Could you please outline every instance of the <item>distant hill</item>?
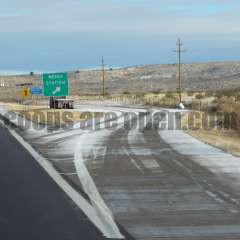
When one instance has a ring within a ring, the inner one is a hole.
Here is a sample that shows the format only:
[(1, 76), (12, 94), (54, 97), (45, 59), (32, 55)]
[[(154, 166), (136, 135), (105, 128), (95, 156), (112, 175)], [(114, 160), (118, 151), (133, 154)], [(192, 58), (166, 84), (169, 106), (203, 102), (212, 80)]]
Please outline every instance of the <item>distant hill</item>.
[[(149, 65), (130, 67), (119, 69), (107, 70), (106, 75), (106, 85), (109, 92), (119, 93), (126, 92), (155, 92), (165, 90), (173, 90), (177, 89), (177, 64), (166, 64), (164, 65)], [(201, 90), (225, 90), (240, 89), (240, 62), (217, 62), (215, 63), (201, 63), (183, 64), (182, 69), (182, 87), (186, 90), (198, 91)], [(90, 92), (93, 91), (99, 91), (102, 72), (95, 70), (93, 71), (84, 71), (79, 73), (79, 77), (82, 91)]]
[[(106, 88), (108, 93), (139, 92), (154, 92), (177, 89), (177, 64), (165, 64), (163, 65), (148, 65), (129, 67), (118, 69), (106, 69)], [(183, 64), (182, 69), (182, 85), (185, 90), (199, 91), (202, 90), (212, 90), (216, 91), (221, 90), (225, 90), (240, 89), (240, 62), (211, 62), (207, 63), (201, 63)], [(79, 89), (79, 93), (86, 94), (84, 93), (95, 94), (101, 92), (102, 74), (101, 70), (91, 70), (81, 71), (69, 72), (70, 80), (70, 88), (74, 94), (77, 84)], [(0, 76), (0, 83), (4, 82), (5, 84), (13, 87), (16, 83), (27, 82), (33, 82), (34, 85), (41, 85), (41, 75), (36, 75), (32, 76), (28, 75), (23, 75), (21, 76)], [(74, 83), (78, 79), (78, 84)]]

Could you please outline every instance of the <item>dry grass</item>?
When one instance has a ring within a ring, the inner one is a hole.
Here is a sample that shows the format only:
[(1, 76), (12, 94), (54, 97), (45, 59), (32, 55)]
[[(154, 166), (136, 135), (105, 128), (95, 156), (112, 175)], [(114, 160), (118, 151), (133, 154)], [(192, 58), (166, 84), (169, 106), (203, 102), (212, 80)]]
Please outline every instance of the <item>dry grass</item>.
[[(101, 117), (104, 113), (95, 113), (92, 115), (83, 116), (80, 111), (64, 110), (51, 110), (43, 106), (27, 106), (11, 103), (0, 103), (10, 110), (18, 113), (35, 122), (43, 124), (53, 125), (55, 126), (65, 124), (68, 122), (79, 122), (87, 118), (97, 117)], [(189, 124), (192, 124), (187, 114), (182, 118), (182, 126), (186, 126), (186, 132), (198, 139), (211, 145), (222, 149), (233, 154), (240, 156), (240, 134), (239, 130), (225, 130), (221, 129), (207, 130), (203, 128), (196, 130), (189, 130)], [(215, 105), (215, 109), (211, 111), (229, 113), (236, 112), (239, 118), (240, 108), (240, 102), (236, 95), (236, 91), (232, 96), (231, 93), (227, 93), (215, 96), (217, 93), (210, 93), (202, 92), (205, 98), (195, 99), (198, 93), (194, 92), (190, 93), (185, 92), (183, 95), (184, 100), (190, 102), (192, 105), (192, 109), (203, 110), (194, 112), (201, 115), (206, 113), (205, 109), (210, 109), (203, 107), (205, 102), (207, 107), (209, 103)], [(126, 101), (126, 99), (132, 101), (132, 99), (139, 98), (139, 102), (143, 101), (145, 104), (172, 107), (176, 107), (177, 103), (177, 93), (146, 94), (145, 96), (129, 95), (118, 95), (111, 98), (116, 98), (116, 101), (122, 100)], [(102, 101), (101, 97), (97, 96), (90, 98), (95, 100)], [(78, 100), (84, 100), (80, 96)], [(66, 113), (69, 116), (66, 118)], [(89, 97), (85, 98), (89, 100)], [(200, 106), (200, 102), (203, 104)]]
[(24, 105), (16, 103), (11, 103), (13, 102), (7, 103), (0, 102), (0, 105), (5, 107), (6, 108), (10, 111), (28, 111), (33, 110), (42, 109), (46, 108), (46, 106), (40, 105)]
[(201, 129), (199, 130), (189, 130), (185, 131), (188, 133), (192, 136), (206, 143), (219, 148), (225, 151), (235, 155), (240, 156), (240, 139), (239, 132), (233, 131), (227, 130), (229, 131), (219, 130), (212, 130), (210, 131)]
[(56, 109), (50, 109), (45, 106), (24, 105), (9, 103), (1, 103), (1, 105), (5, 107), (10, 111), (11, 111), (15, 112), (29, 120), (36, 123), (45, 125), (54, 126), (60, 126), (64, 125), (68, 123), (74, 123), (94, 118), (99, 118), (103, 116), (103, 113), (99, 112), (88, 113), (88, 114), (78, 111), (74, 110)]
[(227, 98), (224, 98), (217, 101), (216, 100), (217, 106), (217, 111), (220, 111), (229, 113), (233, 112), (238, 113), (240, 113), (240, 103), (239, 101), (235, 101), (235, 99), (231, 97)]
[[(230, 96), (223, 95), (219, 98), (215, 99), (215, 109), (209, 113), (205, 112), (200, 112), (201, 116), (204, 114), (228, 114), (229, 117), (234, 113), (235, 118), (232, 125), (227, 125), (227, 130), (221, 126), (217, 124), (215, 129), (208, 130), (202, 126), (196, 130), (186, 130), (187, 133), (198, 139), (211, 145), (219, 148), (227, 152), (231, 153), (235, 155), (240, 156), (240, 130), (239, 126), (240, 120), (239, 122), (240, 112), (240, 103), (236, 97), (229, 95)], [(186, 118), (185, 121), (186, 124)]]

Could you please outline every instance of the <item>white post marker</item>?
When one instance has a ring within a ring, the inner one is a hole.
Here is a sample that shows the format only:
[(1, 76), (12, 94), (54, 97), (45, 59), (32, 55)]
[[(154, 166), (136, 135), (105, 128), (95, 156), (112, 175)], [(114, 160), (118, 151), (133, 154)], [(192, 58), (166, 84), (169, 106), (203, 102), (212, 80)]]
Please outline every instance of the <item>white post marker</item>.
[(181, 102), (180, 101), (179, 108), (181, 109), (185, 109), (185, 107), (183, 103)]

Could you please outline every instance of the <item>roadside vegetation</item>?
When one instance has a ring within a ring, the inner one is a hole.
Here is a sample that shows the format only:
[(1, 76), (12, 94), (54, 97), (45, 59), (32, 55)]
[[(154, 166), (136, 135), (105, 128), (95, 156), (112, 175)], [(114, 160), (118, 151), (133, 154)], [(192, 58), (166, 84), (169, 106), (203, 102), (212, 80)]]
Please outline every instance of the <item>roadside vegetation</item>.
[[(205, 93), (203, 98), (200, 99), (204, 102), (198, 106), (202, 106), (198, 110), (208, 115), (214, 115), (216, 118), (211, 120), (216, 122), (212, 124), (213, 128), (208, 129), (203, 127), (193, 130), (188, 129), (187, 132), (194, 137), (213, 146), (215, 146), (227, 152), (240, 156), (240, 130), (239, 125), (240, 121), (240, 93), (237, 91), (223, 91), (221, 92), (215, 92), (217, 93), (209, 92)], [(223, 117), (222, 120), (215, 116), (220, 116), (220, 115)]]
[[(182, 120), (182, 124), (184, 127), (185, 132), (206, 143), (219, 148), (227, 152), (240, 156), (240, 91), (236, 90), (230, 91), (209, 91), (195, 92), (191, 91), (182, 93), (183, 101), (187, 109), (191, 110), (191, 113), (186, 113)], [(179, 101), (178, 92), (166, 92), (157, 94), (155, 93), (145, 95), (145, 101), (147, 105), (162, 107), (176, 107)], [(192, 122), (194, 118), (194, 113), (197, 120), (197, 124)], [(207, 118), (208, 123), (204, 120)]]
[[(230, 127), (228, 123), (222, 125), (222, 121), (218, 121), (214, 128), (206, 129), (203, 125), (195, 129), (189, 128), (189, 119), (184, 118), (185, 125), (188, 125), (185, 129), (186, 132), (199, 139), (207, 143), (220, 148), (224, 150), (240, 156), (240, 129), (239, 125), (240, 113), (240, 91), (236, 90), (230, 91), (186, 91), (182, 93), (183, 101), (187, 109), (188, 109), (201, 114), (201, 119), (204, 114), (210, 115), (219, 113), (226, 114), (234, 114), (235, 118), (234, 123)], [(42, 124), (53, 126), (65, 124), (68, 122), (79, 122), (87, 118), (83, 116), (80, 111), (62, 110), (52, 110), (48, 108), (46, 99), (42, 98), (38, 100), (29, 98), (25, 100), (26, 105), (22, 104), (21, 99), (17, 99), (9, 92), (8, 100), (7, 98), (7, 94), (1, 95), (6, 103), (1, 103), (1, 105), (5, 105), (9, 110), (14, 111), (32, 121)], [(112, 95), (108, 94), (104, 97), (97, 94), (88, 94), (72, 97), (76, 101), (80, 102), (89, 101), (95, 101), (99, 102), (106, 101), (129, 104), (138, 104), (159, 107), (176, 108), (179, 101), (179, 97), (178, 92), (170, 91), (153, 91), (152, 93), (144, 94), (140, 92), (135, 92), (123, 91), (122, 94), (116, 94)], [(94, 113), (94, 117), (101, 117), (103, 113)], [(66, 112), (70, 112), (70, 115), (65, 116)]]
[(80, 110), (78, 111), (63, 109), (50, 109), (43, 105), (26, 105), (14, 103), (1, 103), (0, 105), (5, 107), (6, 108), (10, 111), (14, 112), (28, 120), (41, 125), (46, 125), (54, 127), (60, 127), (70, 123), (75, 123), (79, 122), (93, 118), (99, 118), (103, 116), (103, 113), (99, 112), (85, 113), (81, 112)]

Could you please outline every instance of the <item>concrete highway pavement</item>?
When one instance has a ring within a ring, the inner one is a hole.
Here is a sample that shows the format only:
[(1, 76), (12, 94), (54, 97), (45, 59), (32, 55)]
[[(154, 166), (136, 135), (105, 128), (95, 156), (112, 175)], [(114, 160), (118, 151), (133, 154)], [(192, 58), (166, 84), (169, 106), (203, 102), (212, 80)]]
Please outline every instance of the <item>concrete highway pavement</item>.
[[(94, 162), (89, 161), (88, 167), (101, 194), (112, 210), (116, 219), (137, 239), (151, 240), (156, 239), (200, 240), (207, 239), (221, 240), (240, 239), (240, 223), (239, 206), (229, 201), (230, 198), (239, 199), (239, 195), (228, 185), (226, 186), (222, 181), (209, 171), (195, 163), (189, 158), (178, 153), (168, 144), (161, 139), (161, 134), (154, 130), (150, 130), (142, 132), (129, 132), (122, 128), (110, 135), (110, 136), (103, 145), (107, 147), (105, 156), (100, 155), (96, 156)], [(223, 193), (229, 197), (224, 199)]]
[[(76, 163), (84, 162), (100, 194), (118, 222), (136, 239), (147, 240), (166, 239), (189, 240), (240, 240), (240, 196), (237, 182), (240, 159), (232, 156), (186, 136), (180, 131), (165, 131), (149, 128), (145, 121), (145, 114), (136, 115), (132, 127), (128, 128), (123, 124), (129, 121), (121, 117), (133, 113), (150, 113), (156, 111), (140, 107), (118, 106), (95, 106), (79, 105), (80, 111), (100, 111), (117, 113), (119, 122), (118, 127), (111, 129), (99, 129), (83, 130), (77, 125), (72, 129), (49, 132), (39, 134), (29, 131), (24, 132), (26, 139), (47, 158), (70, 183), (81, 192), (87, 190), (86, 194), (96, 206), (102, 202), (94, 188), (83, 185), (90, 182), (76, 170)], [(191, 154), (186, 154), (187, 149)], [(170, 110), (158, 110), (166, 112)]]
[(0, 239), (5, 240), (55, 240), (103, 240), (102, 234), (95, 227), (82, 212), (55, 183), (24, 148), (11, 136), (7, 129), (0, 127), (0, 188), (1, 192), (0, 203)]

